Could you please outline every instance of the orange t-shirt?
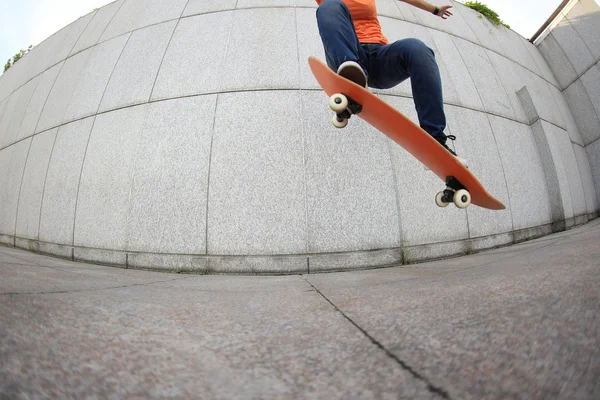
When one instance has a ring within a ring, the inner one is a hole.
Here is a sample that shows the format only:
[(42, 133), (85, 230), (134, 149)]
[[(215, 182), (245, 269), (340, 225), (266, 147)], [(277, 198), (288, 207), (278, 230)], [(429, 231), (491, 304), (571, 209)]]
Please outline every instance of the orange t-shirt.
[[(341, 0), (345, 3), (349, 10), (352, 18), (359, 42), (364, 43), (369, 43), (388, 44), (387, 38), (382, 34), (380, 24), (377, 17), (377, 12), (375, 0)], [(325, 0), (315, 0), (319, 5)]]

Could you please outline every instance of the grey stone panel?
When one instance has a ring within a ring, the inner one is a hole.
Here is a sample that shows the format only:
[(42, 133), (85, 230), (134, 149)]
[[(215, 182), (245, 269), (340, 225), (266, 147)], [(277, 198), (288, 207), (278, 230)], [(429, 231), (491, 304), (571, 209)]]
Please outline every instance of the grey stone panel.
[(554, 37), (551, 32), (538, 46), (538, 48), (552, 70), (560, 85), (561, 91), (566, 88), (574, 81), (578, 78), (578, 75), (567, 56)]
[(588, 156), (584, 148), (576, 144), (572, 145), (574, 151), (580, 174), (584, 193), (587, 210), (587, 213), (592, 213), (598, 210), (598, 200), (596, 196), (595, 186)]
[[(5, 99), (18, 89), (33, 77), (36, 76), (29, 71), (34, 67), (34, 50), (38, 50), (34, 48), (34, 49), (24, 56), (7, 71), (2, 74), (5, 84), (0, 87), (0, 101)], [(4, 65), (5, 61), (3, 61), (2, 66)]]
[(511, 118), (515, 118), (516, 116), (509, 98), (500, 78), (497, 73), (492, 62), (488, 56), (488, 52), (484, 48), (458, 38), (453, 39), (462, 57), (465, 64), (469, 66), (469, 71), (472, 78), (483, 103), (485, 110), (494, 114)]
[(33, 58), (32, 67), (28, 72), (29, 77), (36, 76), (51, 67), (65, 60), (71, 52), (72, 49), (93, 16), (93, 12), (80, 18), (54, 34), (35, 48), (36, 52), (32, 54)]
[(567, 132), (556, 127), (557, 126), (552, 126), (554, 131), (554, 138), (561, 153), (561, 156), (565, 170), (569, 188), (568, 192), (571, 197), (574, 216), (578, 216), (586, 214), (587, 210), (585, 198), (585, 194), (579, 168), (572, 144)]
[(14, 145), (0, 151), (0, 205), (0, 234), (14, 236), (15, 232), (18, 201), (27, 155), (31, 144), (31, 139), (20, 142)]
[(186, 17), (194, 15), (215, 12), (235, 9), (238, 0), (222, 0), (218, 1), (210, 0), (190, 0), (187, 5), (183, 13), (183, 17)]
[(30, 101), (28, 105), (17, 135), (17, 140), (21, 140), (34, 134), (42, 112), (52, 88), (64, 63), (60, 63), (48, 70), (42, 74)]
[[(396, 0), (377, 0), (376, 2), (377, 12), (379, 16), (383, 16), (398, 19), (405, 20), (404, 15), (400, 9), (397, 5), (398, 1)], [(312, 4), (316, 5), (316, 1), (312, 0)], [(313, 13), (314, 16), (314, 10)]]
[(552, 223), (548, 190), (542, 163), (533, 134), (529, 126), (500, 117), (489, 116), (493, 131), (498, 139), (497, 144), (503, 166), (509, 193), (513, 225), (513, 229), (518, 230)]
[(43, 193), (50, 158), (58, 128), (37, 135), (33, 139), (27, 160), (22, 183), (19, 199), (17, 215), (16, 232), (16, 237), (31, 239), (38, 239), (40, 216)]
[(317, 81), (311, 71), (307, 61), (309, 56), (314, 56), (325, 62), (325, 54), (319, 33), (314, 9), (300, 8), (296, 10), (296, 26), (303, 28), (297, 30), (297, 40), (300, 75), (300, 88), (305, 89), (321, 89)]
[[(293, 254), (307, 253), (307, 243), (305, 197), (304, 154), (300, 109), (301, 100), (298, 92), (264, 92), (219, 94), (212, 151), (209, 191), (208, 222), (208, 255), (250, 255)], [(285, 106), (285, 115), (275, 111)]]
[(563, 92), (572, 111), (584, 144), (586, 146), (600, 138), (600, 120), (595, 108), (581, 79), (578, 79)]
[(236, 7), (238, 9), (246, 8), (267, 7), (310, 7), (315, 8), (318, 6), (314, 0), (238, 0)]
[[(410, 5), (400, 1), (396, 1), (396, 5), (402, 14), (403, 16), (403, 20), (414, 23), (420, 23), (419, 19), (418, 19), (415, 14), (420, 11), (419, 10)], [(384, 32), (385, 34), (385, 29)]]
[(93, 117), (67, 124), (59, 128), (48, 167), (40, 214), (39, 240), (43, 242), (67, 245), (73, 245), (73, 230), (78, 190), (85, 153), (94, 121)]
[[(466, 212), (455, 207), (439, 208), (435, 203), (435, 194), (445, 188), (445, 183), (409, 153), (390, 139), (388, 142), (396, 184), (397, 202), (400, 214), (402, 234), (402, 247), (434, 243), (450, 242), (468, 238), (468, 226), (466, 216)], [(383, 100), (387, 102), (416, 123), (419, 123), (412, 99), (382, 96)], [(459, 135), (459, 140), (466, 140), (466, 134), (454, 132), (454, 124), (446, 132)], [(449, 254), (455, 254), (461, 250), (452, 245)], [(444, 253), (444, 246), (434, 252), (438, 255)]]
[[(588, 70), (585, 74), (581, 76), (581, 81), (584, 87), (587, 92), (591, 102), (596, 112), (596, 116), (600, 116), (600, 64), (596, 64)], [(598, 138), (600, 138), (600, 124), (596, 128), (596, 132), (598, 132)]]
[(97, 113), (103, 96), (116, 64), (129, 38), (129, 35), (124, 35), (108, 41), (94, 47), (86, 65), (81, 72), (81, 76), (73, 92), (61, 123), (68, 122), (84, 117), (90, 116)]
[(598, 140), (593, 143), (589, 145), (585, 148), (588, 157), (589, 163), (593, 178), (597, 201), (600, 203), (600, 140)]
[(39, 77), (30, 81), (12, 94), (7, 105), (7, 107), (3, 116), (0, 120), (0, 149), (16, 142), (18, 138), (18, 134), (27, 109), (40, 78)]
[(512, 231), (513, 227), (511, 212), (512, 206), (509, 196), (506, 178), (504, 170), (509, 167), (503, 165), (498, 145), (497, 143), (508, 139), (503, 132), (493, 131), (488, 116), (481, 112), (458, 107), (448, 106), (446, 109), (447, 119), (453, 133), (458, 138), (455, 142), (455, 149), (458, 154), (468, 160), (470, 170), (478, 179), (490, 194), (505, 204), (506, 209), (498, 211), (486, 209), (474, 206), (467, 207), (469, 234), (470, 238), (486, 236)]
[(157, 102), (149, 106), (142, 130), (143, 134), (135, 151), (135, 169), (131, 191), (127, 225), (128, 235), (127, 250), (157, 253), (188, 254), (206, 254), (206, 220), (209, 166), (213, 124), (216, 101), (216, 95), (212, 95)]
[(577, 32), (575, 30), (568, 20), (564, 19), (552, 30), (552, 35), (556, 40), (577, 72), (577, 76), (581, 76), (596, 61)]
[(127, 227), (126, 227), (134, 169), (134, 159), (130, 156), (135, 154), (142, 133), (142, 128), (147, 117), (148, 105), (143, 105), (119, 110), (99, 115), (96, 118), (89, 142), (81, 175), (75, 220), (74, 246), (104, 249), (126, 250)]
[(558, 88), (560, 85), (548, 63), (542, 54), (538, 47), (526, 40), (523, 40), (525, 46), (534, 60), (541, 77), (542, 77), (552, 85)]
[[(564, 218), (566, 219), (575, 217), (574, 208), (574, 204), (570, 184), (570, 178), (568, 160), (563, 154), (560, 146), (567, 141), (561, 139), (561, 135), (567, 135), (565, 131), (553, 125), (541, 120), (541, 124), (543, 131), (547, 138), (557, 176), (560, 195), (564, 212)], [(579, 183), (582, 184), (578, 176)]]
[(540, 77), (526, 70), (524, 74), (527, 80), (526, 85), (530, 90), (532, 98), (538, 109), (541, 118), (558, 126), (566, 130), (567, 125), (557, 104), (551, 91), (552, 86)]
[(327, 96), (322, 91), (311, 91), (302, 94), (302, 105), (306, 177), (306, 206), (307, 210), (309, 253), (316, 253), (367, 250), (384, 248), (401, 247), (399, 212), (395, 190), (395, 181), (390, 158), (389, 139), (359, 118), (352, 118), (346, 128), (342, 130), (334, 127), (331, 122), (333, 112), (329, 109)]
[(444, 98), (444, 102), (479, 110), (483, 110), (483, 105), (467, 66), (463, 60), (451, 36), (445, 33), (431, 30), (430, 32), (436, 46), (436, 60), (445, 67), (441, 71), (446, 73), (442, 74), (442, 79)]
[[(517, 92), (524, 86), (532, 87), (531, 83), (533, 74), (528, 71), (515, 62), (505, 57), (490, 51), (486, 52), (494, 67), (500, 79), (510, 101), (511, 106), (514, 111), (514, 118), (523, 123), (528, 122), (528, 117), (527, 112), (524, 108), (518, 97)], [(532, 105), (539, 105), (537, 101), (540, 96), (536, 94), (534, 100), (534, 90), (530, 90), (532, 98)], [(542, 111), (537, 108), (535, 114)]]
[(12, 116), (18, 102), (18, 94), (14, 93), (11, 96), (4, 100), (2, 105), (3, 111), (2, 116), (0, 116), (0, 149), (7, 147), (12, 141), (12, 137), (13, 133), (9, 131), (9, 127), (11, 123)]
[[(9, 102), (10, 98), (8, 98), (0, 102), (0, 126), (1, 128), (2, 121), (4, 114)], [(0, 143), (2, 143), (4, 135), (3, 134), (1, 130), (0, 131)], [(0, 145), (0, 149), (2, 148)]]
[(462, 13), (456, 11), (455, 2), (450, 2), (447, 0), (432, 0), (428, 3), (439, 6), (451, 4), (455, 7), (449, 10), (454, 14), (449, 18), (444, 20), (438, 16), (413, 7), (415, 17), (417, 18), (419, 24), (426, 26), (435, 30), (445, 32), (476, 43), (478, 42), (477, 38), (463, 17)]
[(568, 132), (572, 142), (583, 146), (583, 140), (579, 131), (579, 129), (575, 120), (571, 109), (567, 103), (562, 91), (557, 88), (553, 86), (549, 86), (549, 89), (559, 109), (562, 118), (565, 123), (566, 129)]
[(585, 44), (588, 49), (596, 60), (600, 60), (600, 38), (598, 34), (598, 28), (600, 25), (600, 8), (597, 1), (592, 0), (581, 0), (576, 4), (575, 4), (566, 17)]
[[(183, 12), (188, 0), (127, 0), (119, 10), (102, 35), (100, 41), (104, 41), (134, 30), (151, 25), (180, 18)], [(206, 38), (202, 37), (201, 41), (205, 42)]]
[[(295, 9), (265, 8), (259, 9), (238, 10), (234, 13), (232, 33), (228, 41), (226, 55), (223, 63), (220, 67), (220, 90), (281, 89), (295, 88), (299, 86), (299, 74)], [(208, 62), (213, 62), (211, 53)]]
[[(45, 53), (48, 58), (49, 56), (49, 63), (44, 70), (53, 65), (66, 59), (71, 54), (74, 47), (84, 31), (89, 24), (96, 13), (97, 12), (91, 12), (75, 21), (69, 26), (64, 38), (57, 40), (57, 46), (49, 52)], [(50, 57), (52, 53), (55, 57)]]
[(491, 23), (489, 20), (477, 12), (455, 1), (453, 2), (455, 11), (462, 16), (474, 34), (477, 39), (473, 43), (480, 43), (483, 47), (504, 55), (504, 51), (497, 37), (499, 28)]
[(551, 137), (544, 131), (541, 119), (531, 125), (533, 136), (537, 146), (545, 176), (548, 196), (552, 220), (553, 223), (565, 220), (565, 212), (562, 198), (561, 187), (559, 183), (558, 170), (558, 162), (555, 158), (550, 146)]
[(0, 149), (8, 146), (12, 141), (12, 132), (9, 132), (9, 127), (13, 114), (19, 96), (15, 93), (14, 93), (2, 102), (2, 115), (0, 115)]
[(525, 86), (517, 92), (517, 96), (519, 100), (522, 105), (524, 111), (527, 118), (527, 124), (530, 125), (539, 120), (539, 116), (538, 111), (532, 99), (528, 88)]
[(196, 16), (180, 20), (166, 53), (155, 84), (151, 99), (156, 100), (198, 94), (219, 92), (221, 86), (223, 66), (228, 41), (233, 22), (233, 12), (223, 12)]
[(539, 75), (540, 73), (534, 60), (529, 52), (523, 43), (525, 39), (515, 32), (505, 27), (499, 26), (496, 31), (496, 36), (503, 50), (502, 54), (506, 57), (534, 73)]
[(97, 44), (102, 34), (105, 30), (112, 19), (123, 4), (125, 0), (117, 0), (99, 9), (94, 15), (92, 19), (83, 32), (72, 50), (71, 55), (75, 54)]
[(75, 89), (85, 67), (94, 49), (89, 49), (70, 58), (66, 61), (54, 83), (51, 91), (46, 101), (36, 128), (36, 133), (44, 131), (59, 125), (64, 121), (64, 117), (72, 95)]
[(148, 102), (161, 63), (170, 39), (177, 23), (175, 20), (161, 24), (155, 25), (133, 32), (119, 59), (103, 96), (99, 111), (103, 112), (112, 109)]

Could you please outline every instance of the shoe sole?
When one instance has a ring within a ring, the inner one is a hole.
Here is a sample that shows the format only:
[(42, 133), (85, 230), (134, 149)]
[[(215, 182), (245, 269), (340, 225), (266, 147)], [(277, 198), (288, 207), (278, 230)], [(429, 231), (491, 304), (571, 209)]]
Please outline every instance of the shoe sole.
[(340, 70), (338, 74), (343, 77), (357, 84), (362, 87), (366, 88), (367, 85), (366, 78), (363, 71), (358, 67), (350, 65)]

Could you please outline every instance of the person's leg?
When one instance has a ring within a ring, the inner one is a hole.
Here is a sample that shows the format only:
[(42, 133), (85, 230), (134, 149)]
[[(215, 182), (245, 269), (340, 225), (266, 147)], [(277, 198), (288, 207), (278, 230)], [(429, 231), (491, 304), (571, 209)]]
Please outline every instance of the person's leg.
[(386, 89), (393, 87), (410, 77), (413, 97), (419, 120), (420, 126), (433, 137), (445, 143), (446, 136), (442, 133), (446, 127), (446, 120), (443, 106), (442, 87), (440, 75), (433, 51), (418, 39), (405, 39), (379, 47), (378, 52), (368, 61), (369, 85), (375, 88)]
[(347, 61), (353, 61), (358, 63), (365, 69), (363, 64), (364, 58), (364, 53), (358, 40), (350, 13), (346, 5), (340, 0), (325, 0), (318, 8), (316, 12), (319, 31), (323, 44), (325, 52), (327, 64), (333, 70), (337, 72), (340, 65)]

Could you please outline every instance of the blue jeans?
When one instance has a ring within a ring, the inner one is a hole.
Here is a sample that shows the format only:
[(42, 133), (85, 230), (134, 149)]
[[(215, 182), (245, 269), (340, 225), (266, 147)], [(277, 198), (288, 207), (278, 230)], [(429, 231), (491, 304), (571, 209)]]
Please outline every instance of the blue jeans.
[(326, 60), (329, 67), (336, 72), (339, 66), (346, 61), (356, 61), (362, 66), (368, 77), (368, 85), (373, 88), (386, 89), (393, 87), (410, 77), (414, 101), (420, 125), (423, 129), (435, 138), (442, 135), (446, 125), (446, 120), (443, 108), (442, 85), (438, 66), (436, 62), (434, 52), (420, 40), (411, 38), (397, 41), (389, 45), (359, 43), (350, 13), (346, 5), (340, 0), (326, 0), (317, 8), (317, 21), (326, 56)]

